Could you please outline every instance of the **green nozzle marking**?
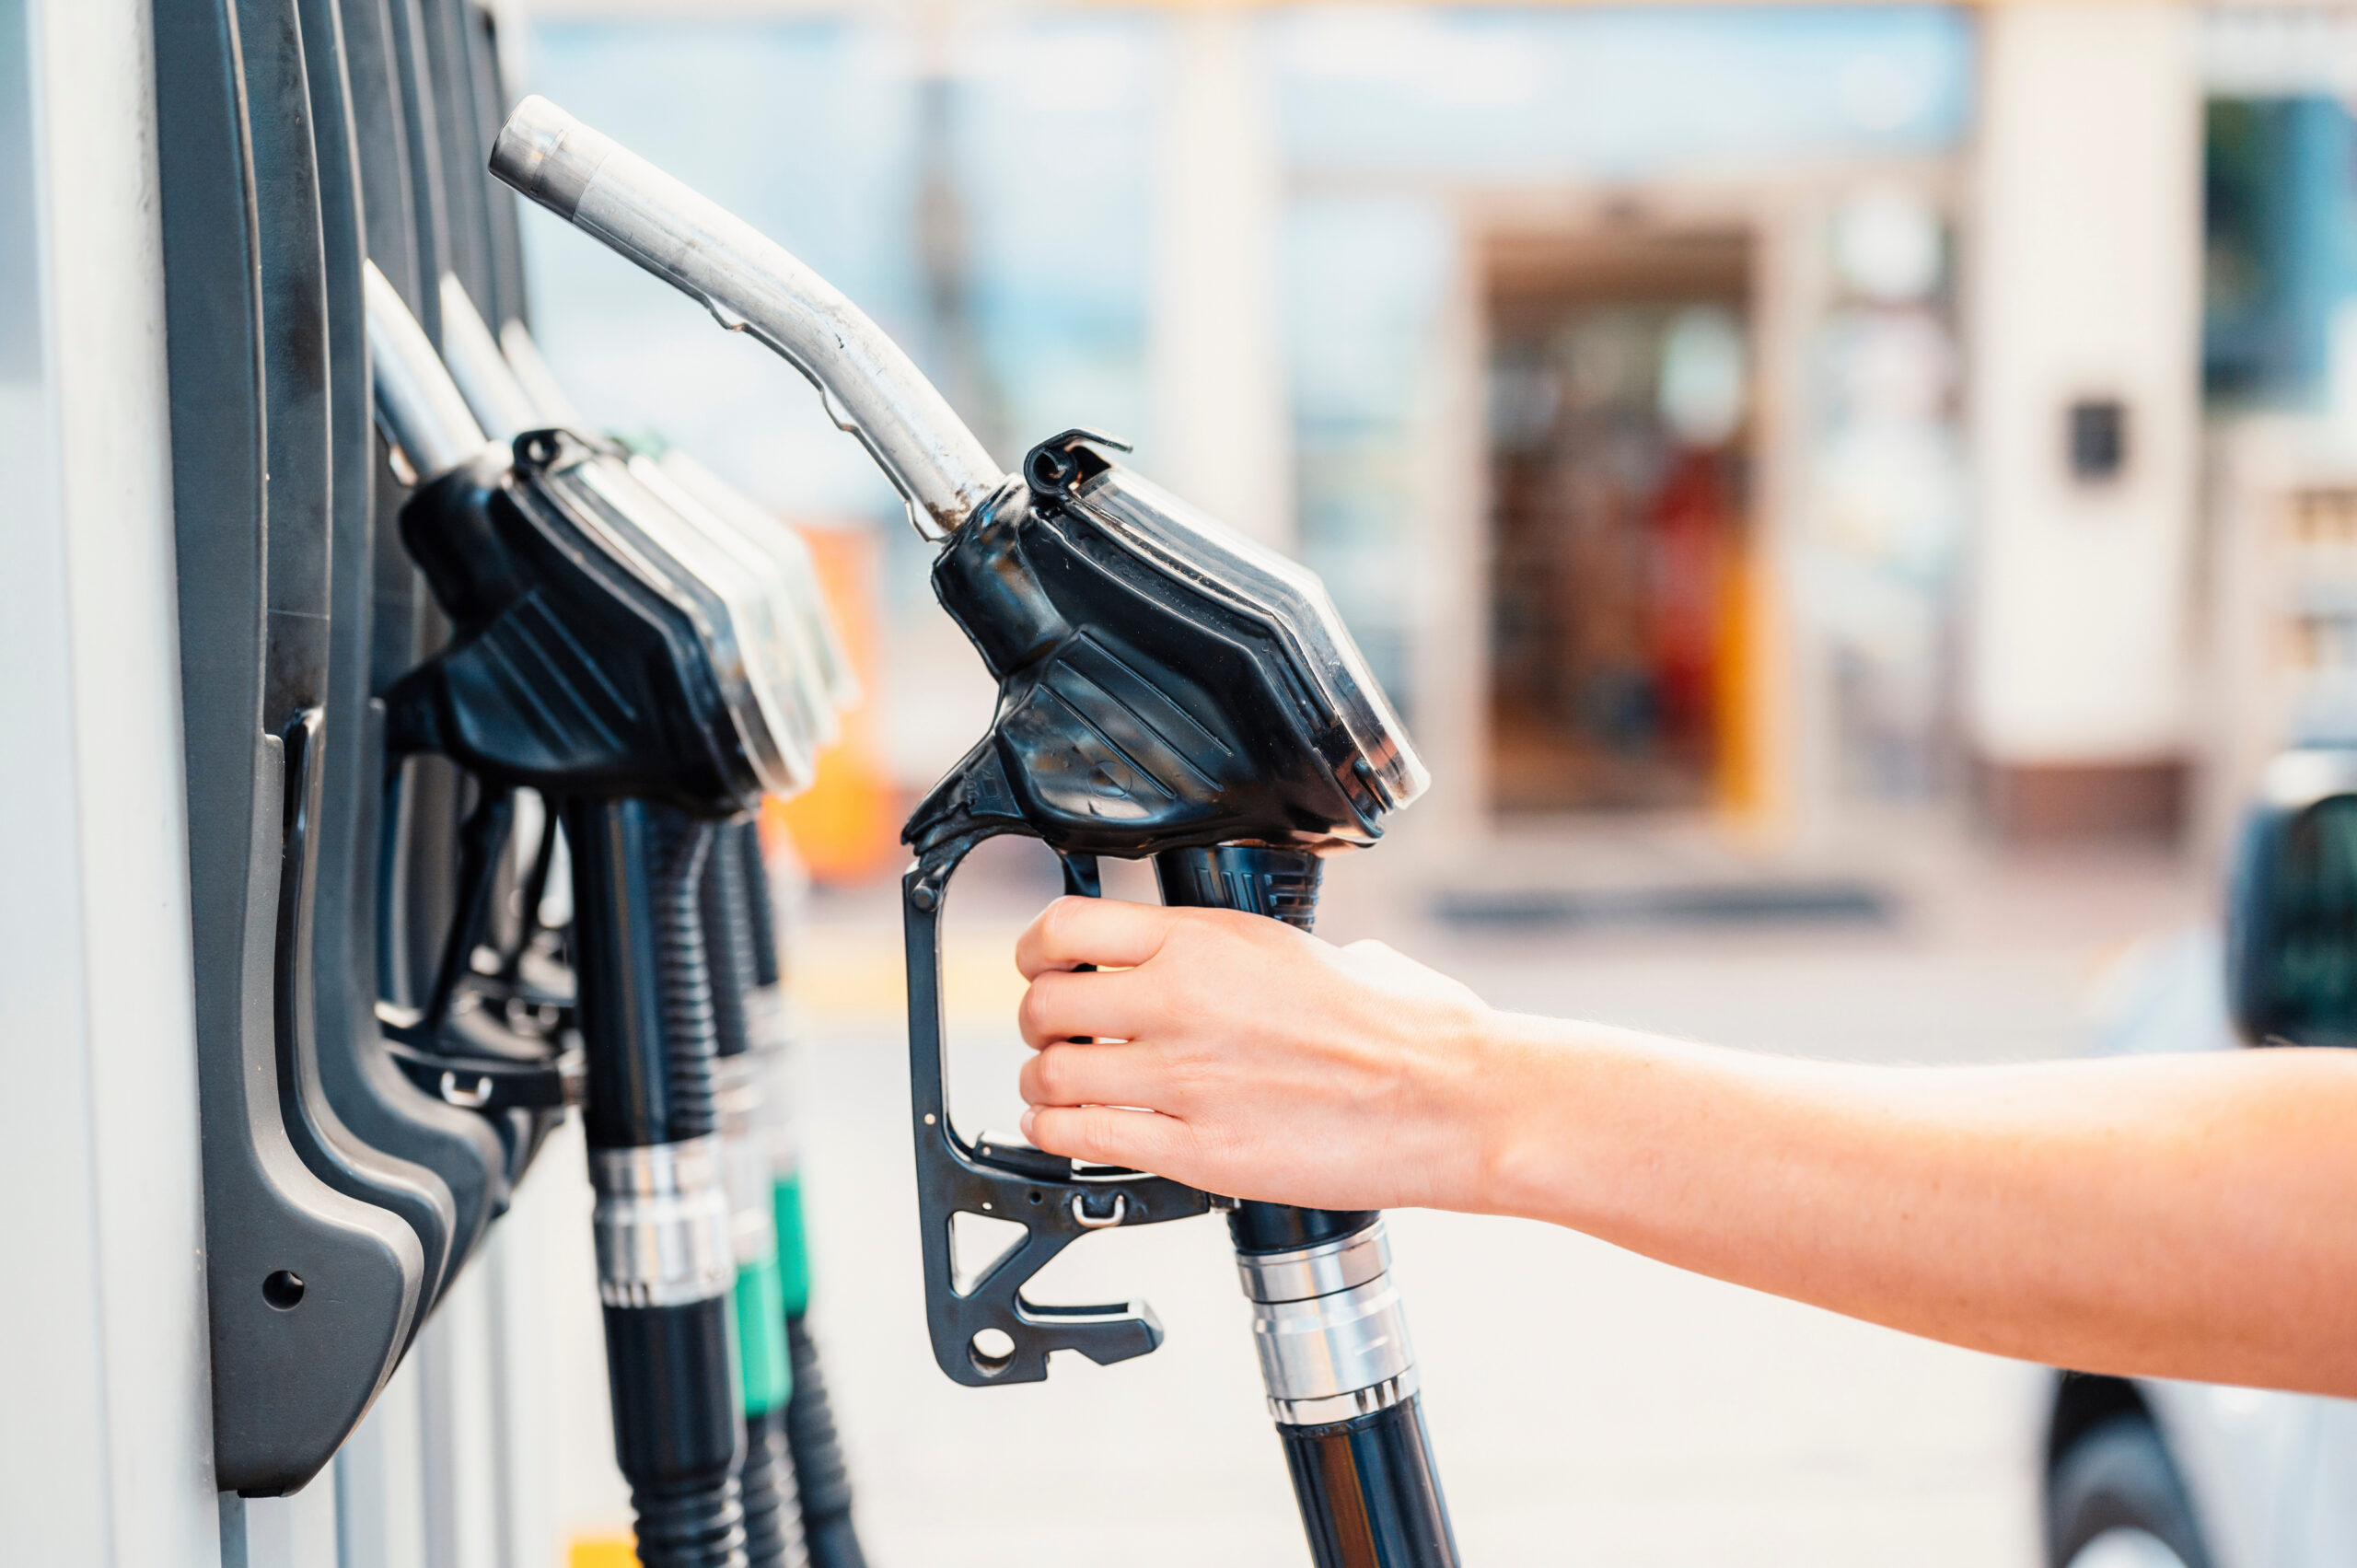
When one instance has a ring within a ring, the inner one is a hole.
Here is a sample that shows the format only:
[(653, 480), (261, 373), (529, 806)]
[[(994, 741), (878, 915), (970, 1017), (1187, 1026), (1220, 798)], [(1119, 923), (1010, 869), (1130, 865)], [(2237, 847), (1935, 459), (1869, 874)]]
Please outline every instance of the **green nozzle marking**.
[(773, 1207), (778, 1243), (778, 1261), (784, 1317), (801, 1317), (807, 1312), (810, 1295), (810, 1277), (806, 1229), (798, 1172), (777, 1179), (773, 1186)]
[(791, 1395), (791, 1366), (784, 1328), (778, 1267), (774, 1259), (738, 1268), (734, 1293), (741, 1414), (754, 1418), (785, 1405)]

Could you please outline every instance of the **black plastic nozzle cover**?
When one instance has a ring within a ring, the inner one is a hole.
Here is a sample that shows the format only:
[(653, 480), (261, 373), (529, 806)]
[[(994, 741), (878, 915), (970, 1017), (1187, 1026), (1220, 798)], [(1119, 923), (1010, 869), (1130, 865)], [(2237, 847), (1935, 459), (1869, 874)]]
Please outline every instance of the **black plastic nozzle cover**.
[[(911, 1083), (929, 1326), (936, 1361), (951, 1378), (972, 1386), (1044, 1378), (1050, 1353), (1071, 1348), (1104, 1364), (1152, 1351), (1162, 1330), (1142, 1302), (1051, 1309), (1023, 1298), (1022, 1284), (1074, 1238), (1093, 1229), (1158, 1222), (1206, 1212), (1209, 1196), (1158, 1176), (1089, 1169), (999, 1138), (966, 1142), (950, 1124), (939, 990), (938, 919), (948, 878), (973, 843), (1002, 833), (1037, 837), (1064, 857), (1073, 890), (1094, 890), (1094, 856), (1141, 858), (1237, 842), (1269, 846), (1295, 860), (1374, 842), (1387, 801), (1375, 764), (1301, 652), (1305, 640), (1219, 580), (1214, 563), (1173, 563), (1125, 536), (1101, 503), (1132, 482), (1086, 432), (1068, 432), (1029, 454), (1025, 489), (1009, 489), (953, 538), (934, 567), (935, 591), (1000, 684), (992, 728), (919, 807), (903, 833), (919, 855), (903, 886), (910, 987)], [(1014, 1218), (1027, 1225), (1027, 1237), (971, 1281), (958, 1277), (949, 1228), (958, 1211)]]
[(973, 643), (1001, 691), (998, 713), (989, 732), (916, 808), (902, 835), (921, 854), (952, 838), (1017, 832), (1041, 839), (1060, 853), (1137, 858), (1180, 847), (1247, 841), (1328, 851), (1373, 843), (1386, 803), (1364, 752), (1284, 629), (1222, 590), (1208, 570), (1185, 571), (1140, 552), (1091, 502), (1131, 482), (1086, 432), (1069, 432), (1030, 454), (1028, 490), (1009, 490), (954, 536), (932, 572), (937, 598)]
[[(572, 475), (602, 454), (574, 436), (552, 429), (518, 436), (509, 461), (494, 449), (424, 486), (401, 512), (402, 537), (455, 629), (449, 644), (388, 693), (389, 748), (448, 755), (490, 787), (534, 786), (560, 802), (575, 888), (572, 953), (586, 1059), (585, 1133), (593, 1151), (679, 1143), (715, 1132), (714, 1016), (701, 924), (701, 889), (714, 832), (710, 822), (759, 804), (759, 781), (727, 743), (732, 722), (693, 613), (598, 539), (629, 539), (634, 526), (611, 497)], [(618, 1461), (632, 1488), (639, 1556), (651, 1568), (745, 1568), (745, 1525), (737, 1470), (744, 1437), (737, 1414), (729, 1304), (726, 1294), (664, 1305), (606, 1304), (603, 1310)]]
[(511, 463), (491, 454), (453, 470), (417, 493), (401, 515), (403, 540), (455, 629), (451, 643), (389, 691), (388, 749), (440, 752), (492, 784), (531, 786), (552, 795), (663, 800), (700, 816), (725, 816), (758, 807), (761, 786), (734, 747), (726, 704), (691, 617), (586, 538), (595, 527), (629, 528), (628, 518), (598, 517), (613, 504), (569, 476), (601, 455), (566, 432), (540, 430), (517, 437)]

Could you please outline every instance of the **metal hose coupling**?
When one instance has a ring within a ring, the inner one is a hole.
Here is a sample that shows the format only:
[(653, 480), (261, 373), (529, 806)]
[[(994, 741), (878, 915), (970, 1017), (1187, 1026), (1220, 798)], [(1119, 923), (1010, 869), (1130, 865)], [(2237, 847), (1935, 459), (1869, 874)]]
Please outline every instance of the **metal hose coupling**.
[(593, 1222), (601, 1302), (612, 1307), (655, 1307), (688, 1305), (724, 1295), (733, 1287), (736, 1272), (729, 1199), (725, 1184), (722, 1143), (717, 1134), (666, 1144), (591, 1149), (589, 1164), (596, 1197)]
[(776, 1258), (778, 1244), (773, 1205), (771, 1142), (764, 1134), (763, 1060), (748, 1053), (719, 1058), (715, 1063), (725, 1167), (723, 1179), (730, 1212), (733, 1256), (738, 1267), (753, 1267)]
[(1255, 1341), (1273, 1419), (1289, 1426), (1316, 1426), (1348, 1421), (1394, 1406), (1418, 1391), (1419, 1380), (1399, 1293), (1389, 1275), (1389, 1250), (1382, 1220), (1337, 1239), (1283, 1252), (1237, 1255), (1244, 1293), (1253, 1304)]

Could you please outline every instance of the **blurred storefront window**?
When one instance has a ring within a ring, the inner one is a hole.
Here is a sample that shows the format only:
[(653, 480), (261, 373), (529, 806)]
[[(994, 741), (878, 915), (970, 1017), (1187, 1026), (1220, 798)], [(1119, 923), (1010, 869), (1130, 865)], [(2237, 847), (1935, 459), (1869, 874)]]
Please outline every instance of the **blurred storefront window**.
[[(1512, 9), (1317, 5), (1226, 16), (1217, 40), (1178, 9), (786, 13), (702, 20), (605, 5), (537, 23), (530, 81), (793, 247), (909, 345), (1002, 455), (1075, 422), (1135, 438), (1141, 468), (1233, 508), (1203, 474), (1236, 431), (1194, 404), (1273, 411), (1275, 447), (1237, 464), (1273, 501), (1242, 522), (1323, 573), (1380, 679), (1492, 810), (1753, 810), (1802, 749), (1832, 747), (1845, 788), (1918, 795), (1937, 776), (1959, 506), (1945, 190), (1969, 140), (1976, 28), (1967, 9), (1942, 6)], [(591, 413), (618, 427), (659, 429), (790, 516), (897, 519), (894, 498), (787, 368), (615, 261), (536, 223), (529, 241), (549, 354)], [(950, 626), (931, 610), (920, 548), (883, 528), (883, 745), (903, 786), (922, 786), (979, 731), (990, 691)], [(1222, 259), (1170, 227), (1191, 213), (1251, 214), (1162, 188), (1221, 174), (1171, 152), (1238, 104), (1259, 118), (1216, 156), (1267, 166), (1271, 216), (1232, 241), (1266, 252), (1190, 297), (1171, 273)], [(1255, 267), (1266, 271), (1272, 353), (1173, 378), (1160, 363), (1205, 341), (1171, 300), (1248, 299)], [(1629, 271), (1697, 236), (1716, 259), (1701, 291)], [(1829, 737), (1789, 732), (1799, 680), (1835, 689)], [(1621, 281), (1544, 280), (1588, 256)], [(1503, 247), (1537, 260), (1521, 283), (1500, 272)]]
[[(1488, 407), (1480, 533), (1443, 544), (1483, 554), (1488, 806), (1498, 812), (1753, 809), (1765, 795), (1792, 679), (1830, 681), (1832, 767), (1840, 788), (1909, 797), (1932, 788), (1949, 742), (1953, 581), (1963, 502), (1945, 216), (1920, 191), (1964, 145), (1973, 94), (1973, 30), (1965, 14), (1943, 6), (1492, 12), (1331, 6), (1284, 15), (1269, 24), (1293, 199), (1286, 272), (1302, 551), (1333, 582), (1338, 600), (1421, 725), (1450, 717), (1414, 710), (1418, 628), (1444, 621), (1414, 544), (1421, 470), (1449, 419), (1450, 356), (1466, 352), (1453, 311), (1473, 295)], [(1768, 519), (1753, 482), (1759, 439), (1779, 441), (1772, 466), (1799, 474), (1789, 518)], [(1821, 362), (1792, 386), (1765, 380), (1754, 342), (1764, 331)], [(1816, 653), (1771, 670), (1785, 591)], [(1769, 252), (1819, 247), (1800, 282), (1762, 273)], [(1881, 168), (1906, 168), (1913, 183), (1875, 185)]]
[(1574, 250), (1500, 248), (1491, 278), (1492, 646), (1492, 800), (1501, 811), (1705, 807), (1713, 800), (1728, 747), (1723, 732), (1734, 646), (1727, 607), (1749, 548), (1745, 426), (1750, 390), (1745, 321), (1749, 255), (1740, 234), (1664, 242), (1617, 241)]
[(2338, 98), (2314, 94), (2294, 97), (2213, 98), (2208, 103), (2204, 129), (2204, 272), (2203, 374), (2205, 395), (2213, 406), (2275, 408), (2316, 406), (2332, 398), (2337, 357), (2357, 352), (2357, 122)]

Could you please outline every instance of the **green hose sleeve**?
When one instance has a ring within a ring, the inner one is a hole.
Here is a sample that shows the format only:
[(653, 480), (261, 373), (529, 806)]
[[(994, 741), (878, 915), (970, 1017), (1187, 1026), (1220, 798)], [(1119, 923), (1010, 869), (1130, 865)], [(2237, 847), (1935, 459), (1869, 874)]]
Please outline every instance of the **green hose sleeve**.
[(773, 1258), (738, 1268), (735, 1283), (735, 1311), (738, 1355), (740, 1401), (744, 1416), (756, 1418), (784, 1406), (791, 1397), (792, 1378), (777, 1260)]
[(773, 1184), (773, 1202), (784, 1316), (798, 1318), (807, 1311), (810, 1296), (810, 1278), (806, 1228), (798, 1172), (782, 1176)]

